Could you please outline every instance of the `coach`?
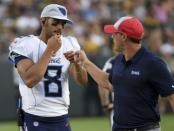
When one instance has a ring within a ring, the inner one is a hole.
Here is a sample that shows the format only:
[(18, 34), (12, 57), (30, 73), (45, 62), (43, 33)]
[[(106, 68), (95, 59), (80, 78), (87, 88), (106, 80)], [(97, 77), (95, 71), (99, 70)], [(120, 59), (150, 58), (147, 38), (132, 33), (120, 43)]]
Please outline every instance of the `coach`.
[(113, 25), (105, 25), (104, 32), (112, 34), (114, 45), (114, 50), (121, 53), (115, 58), (112, 70), (109, 76), (104, 72), (97, 67), (88, 59), (83, 51), (76, 52), (76, 62), (78, 62), (84, 66), (88, 72), (94, 79), (98, 83), (100, 87), (110, 88), (111, 86), (108, 80), (112, 83), (114, 92), (114, 118), (113, 131), (160, 131), (160, 116), (158, 108), (158, 99), (159, 95), (163, 97), (168, 97), (174, 112), (174, 81), (164, 62), (158, 57), (148, 51), (141, 45), (141, 41), (143, 37), (144, 33), (144, 29), (142, 24), (137, 18), (133, 17), (125, 16), (127, 17), (122, 17)]

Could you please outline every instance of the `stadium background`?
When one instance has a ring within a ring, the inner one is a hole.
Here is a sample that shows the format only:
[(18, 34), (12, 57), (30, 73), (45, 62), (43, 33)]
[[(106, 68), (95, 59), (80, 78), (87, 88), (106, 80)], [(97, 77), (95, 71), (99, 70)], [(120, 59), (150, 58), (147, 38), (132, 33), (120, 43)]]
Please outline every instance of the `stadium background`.
[[(70, 18), (75, 22), (72, 26), (67, 25), (65, 29), (65, 35), (71, 35), (76, 36), (81, 46), (87, 53), (90, 59), (100, 67), (102, 67), (107, 58), (113, 55), (111, 50), (112, 42), (111, 38), (107, 35), (103, 33), (103, 24), (112, 23), (118, 18), (125, 15), (132, 15), (138, 17), (143, 23), (145, 27), (145, 37), (143, 41), (143, 45), (165, 60), (172, 74), (174, 74), (174, 0), (98, 0), (0, 0), (0, 124), (0, 131), (15, 131), (15, 123), (10, 121), (14, 121), (16, 117), (16, 95), (17, 91), (16, 88), (17, 84), (14, 69), (8, 62), (8, 47), (10, 43), (16, 36), (33, 34), (38, 35), (40, 29), (39, 16), (42, 8), (49, 3), (56, 3), (65, 5), (68, 9)], [(72, 127), (77, 131), (85, 131), (85, 129), (92, 131), (105, 131), (109, 130), (109, 123), (106, 115), (102, 112), (97, 92), (96, 84), (91, 78), (87, 88), (79, 87), (75, 84), (73, 80), (70, 80), (71, 99), (70, 114), (72, 121)], [(174, 118), (167, 100), (160, 100), (160, 111), (163, 115), (162, 120), (162, 128), (165, 131), (172, 131), (174, 128)]]

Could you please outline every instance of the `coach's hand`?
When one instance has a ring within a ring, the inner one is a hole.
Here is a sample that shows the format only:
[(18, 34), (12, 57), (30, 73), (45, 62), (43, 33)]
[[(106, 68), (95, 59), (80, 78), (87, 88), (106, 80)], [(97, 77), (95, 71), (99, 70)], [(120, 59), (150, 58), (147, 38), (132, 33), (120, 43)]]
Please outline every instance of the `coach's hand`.
[(113, 103), (108, 103), (110, 104), (104, 105), (102, 107), (103, 112), (107, 113), (112, 111), (113, 109)]
[(60, 49), (61, 45), (61, 35), (59, 34), (57, 34), (48, 39), (47, 45), (47, 49), (52, 51), (54, 55), (54, 53), (55, 53)]
[(79, 64), (82, 65), (84, 65), (86, 61), (87, 63), (88, 59), (84, 51), (82, 50), (79, 51), (76, 51), (74, 57), (74, 61)]

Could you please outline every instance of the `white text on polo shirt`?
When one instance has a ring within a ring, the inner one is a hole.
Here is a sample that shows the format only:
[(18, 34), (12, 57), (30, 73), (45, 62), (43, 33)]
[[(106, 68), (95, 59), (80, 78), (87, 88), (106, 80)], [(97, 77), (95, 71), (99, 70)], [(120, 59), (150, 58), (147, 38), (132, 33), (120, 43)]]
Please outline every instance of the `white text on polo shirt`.
[(174, 88), (174, 85), (172, 85), (172, 88)]
[(131, 75), (135, 75), (139, 76), (141, 74), (139, 73), (141, 72), (137, 71), (132, 70), (131, 73)]

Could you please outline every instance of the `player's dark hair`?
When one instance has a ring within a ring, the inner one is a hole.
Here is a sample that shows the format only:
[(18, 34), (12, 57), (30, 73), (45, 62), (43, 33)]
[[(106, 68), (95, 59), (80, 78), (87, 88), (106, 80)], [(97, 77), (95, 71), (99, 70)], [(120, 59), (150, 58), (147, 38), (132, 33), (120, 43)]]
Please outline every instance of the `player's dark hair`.
[(45, 24), (46, 20), (42, 20), (44, 21), (41, 21), (43, 25)]
[(45, 21), (42, 21), (43, 26), (45, 23)]

